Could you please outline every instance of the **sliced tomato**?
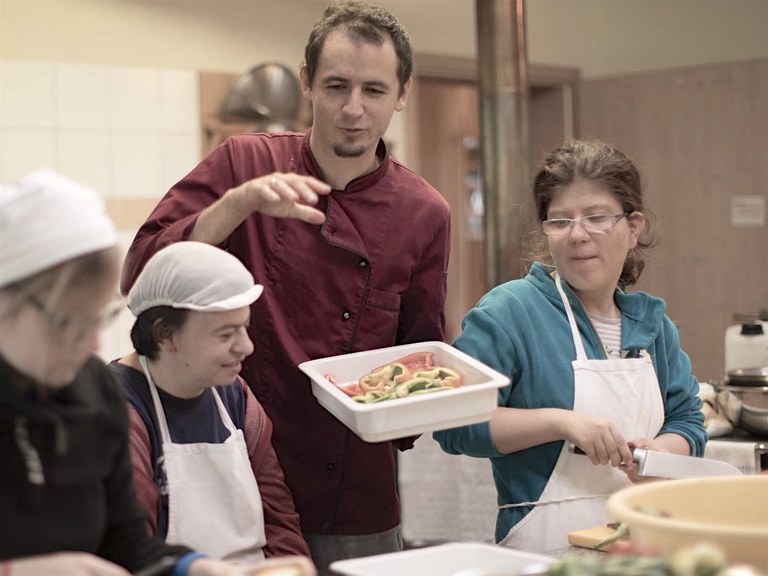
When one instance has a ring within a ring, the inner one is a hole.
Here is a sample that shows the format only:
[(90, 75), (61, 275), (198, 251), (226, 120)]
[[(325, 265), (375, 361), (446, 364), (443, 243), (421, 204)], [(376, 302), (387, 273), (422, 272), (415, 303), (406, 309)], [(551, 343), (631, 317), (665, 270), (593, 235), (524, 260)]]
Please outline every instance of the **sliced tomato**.
[(399, 360), (400, 363), (404, 364), (410, 373), (422, 370), (429, 370), (434, 366), (433, 361), (433, 354), (430, 352), (415, 352)]
[(628, 538), (622, 538), (606, 547), (606, 551), (610, 554), (635, 555), (653, 557), (661, 555), (658, 549), (648, 545), (639, 543)]

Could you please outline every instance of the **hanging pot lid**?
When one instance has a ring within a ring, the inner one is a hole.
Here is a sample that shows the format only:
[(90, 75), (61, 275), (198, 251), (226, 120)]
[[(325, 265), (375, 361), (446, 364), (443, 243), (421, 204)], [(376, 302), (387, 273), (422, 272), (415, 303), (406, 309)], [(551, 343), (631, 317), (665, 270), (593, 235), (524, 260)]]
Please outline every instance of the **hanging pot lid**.
[(275, 122), (295, 120), (300, 110), (302, 93), (299, 80), (289, 68), (279, 63), (265, 63), (255, 67), (239, 77), (223, 100), (220, 109), (220, 117), (225, 120), (249, 120), (262, 121), (267, 120)]

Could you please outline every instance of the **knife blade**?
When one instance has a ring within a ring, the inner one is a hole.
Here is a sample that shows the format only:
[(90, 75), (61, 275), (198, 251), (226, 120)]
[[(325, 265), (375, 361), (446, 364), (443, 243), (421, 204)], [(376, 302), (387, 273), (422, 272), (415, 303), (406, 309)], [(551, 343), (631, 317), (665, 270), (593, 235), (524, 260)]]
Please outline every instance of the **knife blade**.
[[(738, 468), (730, 464), (716, 460), (698, 457), (686, 456), (638, 448), (634, 448), (633, 453), (633, 459), (638, 468), (638, 475), (646, 477), (654, 477), (670, 479), (675, 479), (697, 477), (737, 475), (743, 474)], [(585, 455), (585, 452), (575, 445), (569, 445), (570, 450), (577, 454)]]
[(672, 479), (713, 476), (742, 475), (741, 471), (736, 467), (728, 463), (705, 458), (686, 456), (651, 450), (636, 448), (633, 451), (633, 459), (638, 467), (638, 474), (647, 477), (658, 477)]

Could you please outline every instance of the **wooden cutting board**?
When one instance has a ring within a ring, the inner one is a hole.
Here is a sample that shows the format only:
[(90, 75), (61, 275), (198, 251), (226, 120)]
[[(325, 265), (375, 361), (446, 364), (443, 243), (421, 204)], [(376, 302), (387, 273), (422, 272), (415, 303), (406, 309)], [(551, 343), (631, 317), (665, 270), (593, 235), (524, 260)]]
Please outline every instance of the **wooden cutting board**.
[(585, 548), (594, 549), (596, 545), (605, 540), (614, 534), (615, 529), (607, 526), (603, 526), (593, 528), (574, 531), (568, 533), (568, 542), (572, 545)]

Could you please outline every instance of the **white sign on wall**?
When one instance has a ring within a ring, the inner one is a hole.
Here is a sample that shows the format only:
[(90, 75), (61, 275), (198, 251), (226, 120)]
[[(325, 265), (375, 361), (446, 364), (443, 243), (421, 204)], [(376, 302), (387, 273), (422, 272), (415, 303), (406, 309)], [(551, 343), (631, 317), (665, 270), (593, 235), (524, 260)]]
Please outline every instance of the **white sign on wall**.
[(765, 196), (761, 195), (733, 195), (731, 198), (731, 215), (732, 225), (738, 227), (761, 227), (765, 225)]

